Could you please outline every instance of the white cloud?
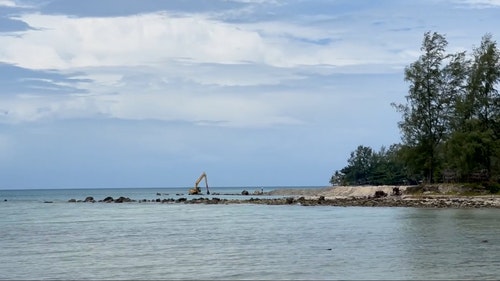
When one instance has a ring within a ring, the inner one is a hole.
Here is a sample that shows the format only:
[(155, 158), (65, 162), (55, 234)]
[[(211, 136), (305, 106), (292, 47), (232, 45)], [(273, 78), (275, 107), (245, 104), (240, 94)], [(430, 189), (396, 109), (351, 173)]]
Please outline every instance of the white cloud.
[(230, 24), (210, 19), (204, 15), (177, 16), (161, 13), (154, 13), (126, 17), (104, 18), (78, 18), (59, 15), (25, 14), (18, 18), (34, 28), (20, 32), (15, 36), (0, 36), (0, 61), (34, 69), (67, 69), (79, 67), (119, 66), (130, 65), (154, 65), (167, 64), (172, 60), (184, 59), (197, 63), (213, 63), (226, 64), (246, 62), (281, 67), (293, 67), (299, 65), (316, 65), (320, 64), (339, 65), (354, 65), (380, 63), (393, 59), (392, 54), (379, 46), (364, 42), (338, 43), (334, 40), (326, 44), (311, 44), (308, 40), (334, 39), (346, 34), (346, 30), (339, 31), (332, 27), (318, 28), (274, 22), (255, 24)]
[(222, 126), (241, 126), (245, 127), (260, 126), (279, 125), (291, 123), (298, 123), (298, 121), (288, 116), (280, 115), (276, 107), (275, 101), (253, 96), (251, 100), (234, 96), (217, 96), (208, 94), (195, 96), (173, 95), (163, 95), (147, 94), (138, 99), (136, 95), (122, 95), (114, 96), (116, 102), (110, 104), (110, 110), (115, 117), (120, 118), (145, 119), (178, 120), (186, 120), (200, 124), (218, 124)]
[(15, 8), (33, 8), (33, 6), (29, 4), (28, 4), (24, 1), (6, 0), (0, 0), (0, 7), (4, 7)]
[[(325, 104), (323, 92), (311, 93), (296, 89), (286, 89), (291, 82), (307, 79), (309, 75), (331, 73), (339, 70), (333, 66), (342, 66), (343, 71), (356, 72), (356, 67), (372, 64), (372, 69), (364, 67), (363, 71), (374, 72), (394, 71), (393, 67), (405, 63), (408, 57), (403, 51), (399, 57), (375, 44), (367, 44), (361, 35), (350, 41), (336, 40), (352, 34), (344, 27), (302, 25), (278, 22), (231, 24), (214, 20), (202, 15), (176, 16), (163, 13), (153, 13), (125, 17), (103, 18), (81, 18), (58, 15), (27, 14), (19, 17), (34, 29), (19, 32), (17, 37), (0, 35), (0, 60), (30, 69), (56, 69), (63, 73), (82, 72), (81, 76), (74, 78), (89, 78), (92, 82), (75, 82), (74, 86), (88, 91), (88, 95), (68, 96), (14, 95), (2, 101), (2, 109), (8, 112), (1, 120), (9, 123), (34, 121), (55, 118), (89, 118), (100, 116), (131, 120), (150, 119), (172, 121), (180, 120), (202, 125), (207, 124), (236, 127), (265, 127), (279, 125), (299, 125), (309, 122), (308, 117)], [(324, 44), (310, 43), (327, 38)], [(265, 87), (277, 86), (272, 90)]]
[(16, 3), (14, 1), (8, 0), (0, 0), (0, 6), (11, 7), (16, 7)]
[[(87, 93), (67, 95), (37, 94), (36, 89), (30, 94), (10, 94), (0, 97), (0, 112), (5, 112), (0, 117), (0, 122), (7, 123), (33, 122), (43, 120), (82, 118), (115, 118), (125, 120), (145, 120), (182, 121), (202, 125), (238, 127), (265, 127), (277, 125), (296, 125), (305, 122), (299, 115), (312, 95), (290, 92), (285, 94), (274, 90), (265, 90), (259, 87), (252, 87), (246, 90), (242, 87), (255, 85), (279, 83), (284, 80), (302, 78), (285, 71), (261, 71), (272, 76), (256, 75), (246, 77), (252, 70), (233, 66), (217, 69), (210, 65), (203, 69), (203, 65), (191, 74), (193, 80), (186, 80), (185, 77), (189, 77), (188, 69), (182, 68), (180, 64), (175, 64), (168, 68), (122, 68), (120, 72), (114, 68), (85, 69), (85, 72), (90, 74), (73, 78), (94, 79), (89, 82), (82, 80), (74, 85), (87, 91)], [(233, 69), (241, 73), (234, 76), (229, 75)], [(55, 86), (60, 82), (46, 80)], [(181, 73), (175, 74), (176, 69)]]
[(262, 94), (249, 96), (211, 93), (202, 94), (172, 93), (141, 93), (133, 92), (129, 93), (92, 95), (76, 95), (60, 97), (36, 95), (20, 95), (1, 99), (1, 111), (0, 122), (5, 123), (34, 122), (42, 120), (104, 117), (131, 120), (147, 120), (184, 121), (201, 125), (211, 125), (233, 127), (264, 127), (276, 125), (296, 125), (304, 122), (289, 111), (303, 103), (293, 99), (306, 99), (295, 94)]
[[(14, 123), (54, 118), (71, 118), (103, 116), (122, 119), (137, 120), (152, 119), (172, 121), (179, 120), (200, 124), (239, 127), (261, 127), (277, 125), (295, 125), (309, 122), (308, 117), (325, 104), (323, 91), (312, 93), (288, 87), (295, 81), (305, 80), (316, 74), (324, 75), (334, 72), (400, 72), (402, 67), (417, 54), (410, 50), (419, 48), (410, 42), (380, 32), (377, 38), (365, 36), (366, 28), (357, 23), (350, 27), (333, 23), (314, 25), (307, 21), (303, 24), (274, 21), (255, 23), (225, 23), (200, 14), (179, 16), (163, 13), (151, 13), (124, 17), (82, 18), (59, 15), (25, 14), (18, 18), (34, 28), (20, 32), (15, 36), (0, 36), (0, 61), (32, 69), (55, 69), (62, 73), (81, 72), (80, 78), (88, 78), (93, 82), (77, 81), (73, 86), (86, 90), (89, 94), (77, 96), (14, 95), (9, 98), (2, 98), (2, 109), (9, 113), (0, 118), (4, 122)], [(328, 22), (328, 18), (322, 18), (320, 22)]]
[(49, 119), (87, 118), (91, 118), (102, 114), (102, 105), (96, 104), (93, 98), (81, 96), (53, 96), (29, 94), (19, 94), (0, 98), (1, 109), (0, 122), (5, 123), (14, 123), (31, 122)]
[(183, 17), (175, 17), (164, 14), (152, 14), (113, 18), (75, 18), (64, 16), (31, 14), (21, 16), (20, 20), (24, 21), (37, 30), (22, 31), (18, 37), (1, 37), (0, 60), (33, 69), (45, 69), (49, 68), (64, 69), (76, 67), (153, 64), (167, 63), (169, 59), (186, 58), (199, 62), (233, 63), (245, 60), (260, 61), (264, 47), (263, 43), (257, 32), (245, 31), (233, 26), (210, 20), (201, 16)]
[(488, 8), (493, 7), (500, 6), (500, 0), (454, 0), (457, 2), (461, 4), (464, 4), (469, 5), (475, 8)]

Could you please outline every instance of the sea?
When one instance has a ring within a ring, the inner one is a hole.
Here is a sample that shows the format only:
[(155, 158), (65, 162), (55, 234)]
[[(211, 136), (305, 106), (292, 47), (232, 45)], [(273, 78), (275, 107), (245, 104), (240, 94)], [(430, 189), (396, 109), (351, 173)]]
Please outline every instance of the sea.
[[(146, 199), (187, 197), (187, 188), (128, 188), (124, 189), (57, 189), (35, 190), (0, 190), (0, 280), (458, 280), (498, 280), (500, 276), (500, 209), (448, 209), (385, 207), (351, 207), (241, 204), (196, 204), (143, 202), (117, 203), (69, 203), (69, 199), (83, 200), (89, 195), (100, 201), (109, 195), (115, 198), (122, 196), (137, 200)], [(254, 189), (242, 187), (211, 188), (212, 195), (202, 195), (208, 197), (238, 198), (244, 189), (252, 193)]]

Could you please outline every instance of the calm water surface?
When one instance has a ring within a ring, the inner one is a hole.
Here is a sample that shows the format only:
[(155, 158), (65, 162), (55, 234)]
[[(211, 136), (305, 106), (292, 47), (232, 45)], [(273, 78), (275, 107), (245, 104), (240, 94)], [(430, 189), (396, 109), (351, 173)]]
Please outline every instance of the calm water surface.
[[(14, 194), (10, 191), (0, 191), (0, 279), (234, 279), (475, 279), (499, 279), (500, 273), (500, 209), (474, 209), (470, 210), (450, 209), (379, 208), (315, 206), (207, 205), (143, 203), (110, 204), (102, 203), (65, 203), (70, 198), (83, 199), (89, 191), (74, 194), (68, 190), (26, 198), (26, 194)], [(44, 204), (43, 200), (54, 200), (53, 204)], [(142, 197), (120, 194), (136, 199)]]

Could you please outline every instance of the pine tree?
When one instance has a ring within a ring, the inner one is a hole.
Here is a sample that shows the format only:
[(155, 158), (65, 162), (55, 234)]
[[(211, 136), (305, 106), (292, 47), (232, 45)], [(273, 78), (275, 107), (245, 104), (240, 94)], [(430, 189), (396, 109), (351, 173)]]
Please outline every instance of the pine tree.
[(398, 124), (402, 134), (403, 144), (407, 147), (406, 151), (419, 157), (408, 157), (409, 166), (420, 167), (423, 176), (428, 182), (432, 182), (436, 167), (439, 163), (438, 150), (440, 145), (449, 131), (449, 105), (450, 101), (447, 89), (446, 74), (443, 68), (444, 62), (450, 57), (444, 52), (448, 42), (442, 34), (426, 32), (424, 38), (421, 49), (423, 53), (417, 60), (405, 69), (405, 81), (410, 83), (409, 91), (406, 97), (407, 104), (392, 105), (402, 114), (402, 121)]

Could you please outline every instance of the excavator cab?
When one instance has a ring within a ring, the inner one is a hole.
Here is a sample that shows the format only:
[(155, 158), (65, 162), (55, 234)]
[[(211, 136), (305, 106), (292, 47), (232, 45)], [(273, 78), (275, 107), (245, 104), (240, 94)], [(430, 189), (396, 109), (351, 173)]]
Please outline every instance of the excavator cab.
[(201, 190), (198, 186), (200, 182), (201, 182), (204, 178), (207, 191), (207, 195), (209, 195), (210, 194), (208, 186), (207, 177), (205, 172), (203, 172), (197, 180), (196, 179), (195, 186), (188, 191), (189, 195), (195, 195), (202, 194)]

